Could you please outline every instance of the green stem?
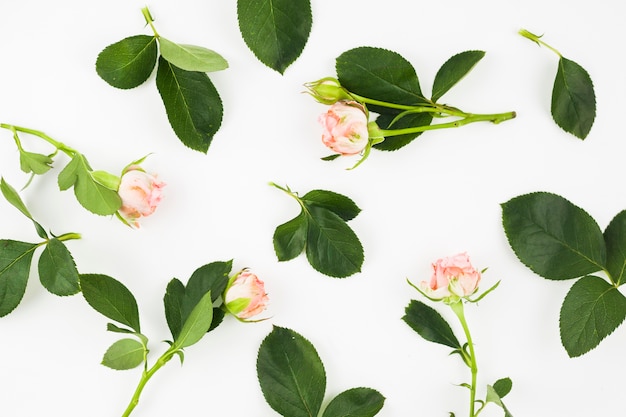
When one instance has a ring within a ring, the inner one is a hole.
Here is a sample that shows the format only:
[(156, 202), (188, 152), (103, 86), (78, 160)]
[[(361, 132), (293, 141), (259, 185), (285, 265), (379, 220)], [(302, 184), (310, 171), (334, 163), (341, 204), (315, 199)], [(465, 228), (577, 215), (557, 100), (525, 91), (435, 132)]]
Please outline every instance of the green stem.
[(17, 132), (20, 132), (30, 134), (39, 137), (54, 146), (57, 149), (72, 157), (79, 152), (69, 147), (62, 143), (55, 140), (41, 131), (36, 130), (18, 126), (8, 124), (0, 123), (0, 128), (4, 128), (12, 131), (18, 147), (21, 151), (21, 144), (17, 136)]
[(156, 38), (159, 38), (160, 36), (156, 30), (154, 23), (153, 25), (154, 20), (147, 6), (141, 10), (146, 22), (151, 28)]
[(410, 111), (414, 113), (440, 113), (452, 116), (465, 117), (470, 115), (458, 109), (435, 103), (423, 105), (405, 105), (387, 102), (360, 96), (351, 92), (348, 93), (357, 101), (368, 104), (400, 110)]
[(129, 403), (126, 409), (122, 415), (122, 417), (128, 417), (137, 405), (139, 401), (139, 398), (145, 386), (152, 376), (164, 365), (171, 359), (175, 352), (170, 348), (164, 353), (150, 369), (144, 369), (141, 378)]
[(477, 374), (478, 370), (474, 346), (469, 328), (464, 315), (463, 300), (449, 305), (457, 316), (463, 328), (467, 341), (470, 358), (471, 381), (470, 390), (470, 406), (469, 417), (476, 417), (477, 413), (475, 412), (476, 394), (476, 390)]
[(401, 129), (385, 130), (381, 130), (385, 137), (395, 136), (422, 132), (430, 130), (459, 127), (471, 123), (482, 121), (488, 121), (497, 124), (516, 117), (516, 112), (506, 112), (508, 113), (490, 114), (468, 114), (465, 118), (452, 122), (421, 126)]
[(534, 34), (524, 29), (520, 29), (518, 33), (523, 36), (538, 44), (538, 45), (542, 45), (553, 51), (555, 53), (560, 57), (562, 57), (562, 54), (557, 50), (548, 44), (541, 40), (541, 36), (537, 35)]

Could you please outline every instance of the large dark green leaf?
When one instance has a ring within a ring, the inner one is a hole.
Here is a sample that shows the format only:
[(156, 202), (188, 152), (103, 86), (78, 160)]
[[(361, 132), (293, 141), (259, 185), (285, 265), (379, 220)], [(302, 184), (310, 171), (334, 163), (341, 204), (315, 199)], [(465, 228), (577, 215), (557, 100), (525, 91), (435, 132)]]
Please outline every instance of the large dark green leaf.
[(614, 282), (620, 285), (624, 283), (626, 279), (626, 209), (614, 217), (604, 232), (604, 237), (606, 244), (607, 254), (606, 268)]
[[(384, 49), (371, 47), (359, 47), (345, 52), (336, 58), (336, 69), (338, 78), (342, 86), (356, 94), (369, 98), (397, 104), (412, 105), (428, 103), (422, 93), (417, 75), (412, 65), (398, 53)], [(390, 113), (395, 114), (399, 111), (373, 105), (373, 110), (379, 113)]]
[(284, 417), (317, 417), (323, 400), (326, 384), (326, 379), (324, 367), (313, 345), (299, 334), (290, 329), (274, 326), (273, 330), (263, 341), (259, 349), (257, 360), (257, 373), (262, 392), (269, 406)]
[(354, 388), (343, 392), (338, 395), (329, 403), (322, 416), (323, 417), (372, 417), (376, 415), (384, 405), (385, 398), (376, 390), (369, 388)]
[(307, 216), (302, 210), (299, 215), (287, 222), (278, 226), (275, 231), (273, 238), (273, 243), (276, 255), (279, 261), (287, 261), (292, 259), (301, 254), (305, 247), (308, 227), (307, 224)]
[(594, 276), (585, 276), (576, 282), (569, 291), (562, 305), (560, 315), (560, 328), (561, 340), (569, 356), (574, 357), (582, 355), (594, 348), (607, 336), (613, 332), (623, 321), (626, 316), (626, 298), (613, 286), (601, 278)]
[(224, 291), (228, 282), (228, 277), (232, 267), (232, 261), (220, 262), (222, 261), (207, 264), (195, 270), (189, 279), (186, 288), (184, 284), (177, 279), (173, 279), (167, 286), (164, 302), (165, 313), (168, 325), (175, 340), (178, 337), (184, 324), (193, 310), (207, 292), (211, 292), (213, 302), (217, 300)]
[(125, 370), (132, 369), (140, 365), (144, 361), (145, 349), (141, 343), (134, 339), (126, 338), (117, 341), (111, 345), (104, 355), (102, 362), (103, 365), (116, 370)]
[(357, 236), (342, 218), (333, 212), (321, 207), (310, 205), (305, 202), (309, 216), (308, 221), (307, 241), (305, 249), (307, 258), (312, 267), (322, 273), (334, 277), (346, 277), (360, 271), (364, 258), (363, 248)]
[(79, 274), (71, 254), (65, 245), (59, 239), (54, 238), (49, 240), (39, 259), (38, 266), (40, 280), (42, 284), (47, 290), (56, 295), (63, 296), (76, 294), (80, 291), (79, 278)]
[(448, 91), (464, 77), (485, 55), (485, 51), (473, 51), (465, 51), (453, 56), (449, 60), (444, 63), (437, 73), (433, 83), (432, 96), (431, 101), (436, 102)]
[(163, 101), (169, 121), (174, 131), (183, 144), (192, 149), (206, 153), (214, 135), (218, 130), (221, 124), (223, 112), (223, 106), (220, 96), (209, 78), (204, 72), (186, 71), (173, 65), (161, 57), (159, 63), (156, 80), (157, 87)]
[(606, 263), (606, 250), (603, 235), (595, 220), (586, 212), (560, 196), (544, 192), (537, 192), (516, 197), (502, 204), (503, 225), (510, 245), (520, 260), (533, 271), (546, 279), (561, 280), (574, 278), (603, 269)]
[(142, 35), (137, 35), (122, 40), (106, 47), (98, 56), (96, 63), (96, 71), (100, 77), (112, 86), (123, 89), (128, 89), (136, 87), (140, 85), (146, 81), (152, 72), (155, 66), (157, 57), (157, 45), (156, 38), (152, 36)]
[(0, 190), (7, 201), (15, 207), (23, 214), (32, 221), (35, 227), (37, 233), (41, 238), (45, 239), (49, 238), (44, 228), (36, 221), (34, 219), (19, 195), (17, 191), (2, 178), (0, 180)]
[(140, 334), (140, 326), (138, 309), (135, 297), (122, 283), (109, 276), (98, 274), (80, 274), (80, 282), (83, 296), (91, 307), (108, 318), (130, 327), (136, 332)]
[(301, 197), (301, 200), (306, 202), (329, 210), (335, 213), (345, 221), (351, 220), (359, 214), (361, 210), (351, 199), (341, 194), (325, 190), (312, 190)]
[(23, 297), (27, 284), (32, 258), (37, 245), (29, 243), (10, 240), (0, 240), (0, 317), (7, 315), (18, 305)]
[(261, 62), (271, 68), (283, 74), (286, 68), (294, 62), (302, 52), (307, 41), (312, 25), (312, 18), (310, 0), (237, 0), (237, 12), (240, 31), (245, 42), (250, 49)]
[(585, 139), (590, 131), (595, 119), (596, 109), (596, 103), (594, 90), (592, 81), (587, 71), (575, 62), (561, 56), (559, 63), (552, 94), (551, 110), (553, 118), (558, 125), (566, 131), (581, 139)]
[(402, 319), (415, 331), (426, 340), (456, 349), (460, 349), (462, 347), (446, 320), (434, 309), (419, 301), (415, 300), (411, 300), (405, 310), (405, 314)]

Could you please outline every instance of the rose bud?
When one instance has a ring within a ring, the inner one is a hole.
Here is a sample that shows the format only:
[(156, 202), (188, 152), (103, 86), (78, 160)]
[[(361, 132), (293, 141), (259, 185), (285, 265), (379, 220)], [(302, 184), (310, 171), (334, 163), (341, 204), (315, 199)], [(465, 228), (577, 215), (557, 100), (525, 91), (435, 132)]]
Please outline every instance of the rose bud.
[(342, 155), (352, 155), (360, 153), (368, 144), (368, 117), (365, 108), (357, 102), (353, 101), (339, 101), (331, 106), (327, 113), (320, 116), (319, 121), (322, 125), (324, 130), (322, 136), (322, 140), (325, 145), (334, 151)]
[(248, 319), (259, 314), (266, 309), (269, 299), (264, 288), (264, 283), (254, 274), (247, 269), (244, 269), (237, 274), (231, 277), (223, 295), (225, 310), (241, 321), (250, 321)]
[(469, 297), (477, 291), (482, 274), (473, 267), (466, 253), (461, 253), (456, 255), (438, 260), (432, 264), (433, 270), (433, 274), (428, 282), (423, 280), (420, 286), (423, 292), (432, 299), (454, 301), (460, 298)]
[(142, 217), (150, 216), (155, 210), (162, 198), (162, 188), (166, 185), (153, 175), (146, 173), (139, 165), (133, 165), (126, 169), (121, 178), (118, 193), (122, 200), (122, 206), (118, 212), (121, 219), (130, 226), (138, 228), (140, 227), (138, 220)]
[(341, 85), (337, 79), (331, 77), (327, 77), (314, 82), (306, 83), (305, 86), (308, 90), (308, 93), (317, 101), (323, 104), (331, 105), (341, 100), (352, 100), (351, 96)]

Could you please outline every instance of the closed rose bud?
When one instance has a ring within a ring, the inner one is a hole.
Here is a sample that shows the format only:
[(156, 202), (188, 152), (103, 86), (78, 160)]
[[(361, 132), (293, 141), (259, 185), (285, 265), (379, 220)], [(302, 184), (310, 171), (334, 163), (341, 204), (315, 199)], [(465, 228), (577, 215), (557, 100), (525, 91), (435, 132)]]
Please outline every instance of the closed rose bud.
[(472, 265), (466, 253), (461, 253), (456, 255), (438, 260), (432, 264), (433, 270), (433, 274), (429, 281), (422, 281), (421, 288), (424, 293), (431, 298), (440, 300), (454, 298), (456, 299), (470, 296), (476, 292), (482, 275)]
[(227, 311), (240, 320), (245, 321), (250, 318), (259, 314), (266, 309), (269, 299), (265, 291), (263, 282), (257, 276), (245, 268), (235, 276), (231, 278), (224, 293), (224, 305)]
[(139, 228), (139, 219), (150, 215), (155, 211), (162, 198), (162, 188), (166, 185), (153, 175), (147, 173), (138, 166), (130, 166), (121, 177), (120, 185), (118, 189), (118, 193), (122, 200), (122, 206), (118, 212), (121, 218), (130, 225)]
[(352, 98), (350, 94), (343, 88), (337, 79), (331, 77), (327, 77), (314, 82), (306, 83), (305, 86), (308, 90), (308, 92), (314, 99), (323, 104), (331, 105), (341, 100), (351, 100)]
[(354, 101), (339, 101), (331, 106), (327, 113), (320, 116), (319, 121), (323, 127), (322, 141), (328, 147), (334, 151), (342, 155), (352, 155), (360, 153), (368, 144), (368, 119), (365, 108), (360, 104)]

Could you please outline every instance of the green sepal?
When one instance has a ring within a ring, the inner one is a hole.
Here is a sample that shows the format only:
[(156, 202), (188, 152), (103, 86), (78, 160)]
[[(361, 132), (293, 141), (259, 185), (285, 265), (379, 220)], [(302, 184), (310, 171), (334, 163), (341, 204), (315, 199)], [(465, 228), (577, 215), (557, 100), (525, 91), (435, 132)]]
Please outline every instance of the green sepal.
[(76, 294), (80, 291), (79, 276), (73, 257), (63, 242), (55, 238), (51, 238), (48, 242), (45, 248), (41, 253), (38, 264), (38, 269), (40, 281), (47, 290), (55, 295), (64, 296)]
[(223, 57), (216, 52), (201, 46), (178, 44), (162, 37), (159, 37), (160, 52), (162, 57), (169, 62), (177, 67), (187, 71), (208, 72), (220, 71), (228, 68), (228, 63)]
[(145, 356), (146, 350), (144, 345), (135, 339), (126, 338), (117, 341), (110, 346), (104, 355), (101, 364), (115, 370), (125, 370), (132, 369), (143, 363)]
[(311, 417), (317, 416), (322, 404), (326, 387), (326, 376), (323, 364), (314, 346), (304, 337), (290, 329), (274, 326), (269, 335), (264, 339), (259, 348), (256, 365), (258, 379), (263, 395), (270, 407), (284, 417)]
[(0, 317), (6, 316), (18, 306), (23, 297), (26, 287), (29, 275), (33, 254), (38, 245), (30, 243), (11, 240), (0, 240)]
[(129, 89), (134, 88), (142, 84), (147, 80), (154, 69), (158, 53), (157, 42), (155, 36), (139, 35), (135, 35), (124, 39), (108, 46), (99, 54), (96, 63), (96, 71), (101, 78), (114, 87), (122, 89)]

